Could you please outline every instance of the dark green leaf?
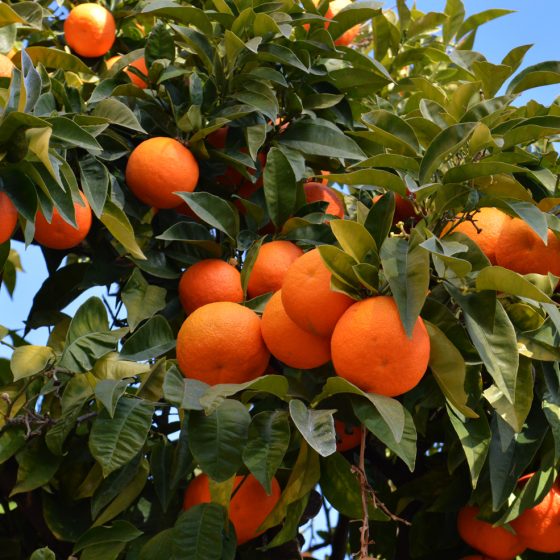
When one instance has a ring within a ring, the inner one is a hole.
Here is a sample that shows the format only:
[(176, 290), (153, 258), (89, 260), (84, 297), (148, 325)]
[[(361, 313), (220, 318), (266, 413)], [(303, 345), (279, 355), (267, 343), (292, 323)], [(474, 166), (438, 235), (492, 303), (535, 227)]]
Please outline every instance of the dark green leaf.
[(134, 361), (142, 361), (156, 358), (174, 348), (176, 343), (175, 338), (167, 320), (162, 315), (156, 315), (150, 319), (128, 338), (124, 344), (120, 354), (122, 358)]

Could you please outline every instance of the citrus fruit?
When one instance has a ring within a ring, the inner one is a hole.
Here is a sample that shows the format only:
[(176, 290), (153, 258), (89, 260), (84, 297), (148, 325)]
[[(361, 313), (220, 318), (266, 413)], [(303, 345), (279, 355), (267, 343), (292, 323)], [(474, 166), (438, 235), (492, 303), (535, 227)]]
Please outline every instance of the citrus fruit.
[(462, 539), (468, 544), (485, 555), (489, 556), (497, 560), (511, 560), (524, 551), (526, 547), (522, 542), (519, 537), (513, 534), (503, 527), (493, 527), (491, 524), (476, 518), (480, 510), (475, 506), (465, 506), (459, 512), (457, 520), (458, 531)]
[(318, 182), (309, 182), (304, 184), (304, 189), (306, 201), (309, 204), (314, 202), (323, 201), (328, 202), (328, 206), (325, 210), (326, 215), (327, 214), (333, 215), (339, 218), (344, 218), (345, 208), (343, 203), (334, 189)]
[[(229, 518), (235, 529), (238, 546), (243, 544), (262, 534), (258, 529), (275, 507), (281, 496), (281, 489), (276, 479), (272, 478), (270, 495), (268, 495), (262, 486), (253, 475), (249, 474), (248, 476), (236, 476), (229, 506)], [(209, 479), (206, 474), (200, 474), (190, 482), (184, 494), (183, 507), (185, 511), (198, 504), (211, 502)]]
[(14, 205), (6, 193), (0, 191), (0, 244), (4, 243), (10, 239), (16, 227), (18, 214)]
[[(463, 221), (453, 228), (453, 223), (447, 224), (442, 232), (442, 236), (452, 229), (452, 232), (459, 232), (465, 234), (477, 244), (493, 265), (496, 265), (496, 255), (498, 244), (498, 240), (506, 224), (510, 221), (511, 218), (498, 209), (490, 207), (483, 207), (473, 217), (475, 224), (470, 221)], [(460, 214), (458, 218), (463, 217)]]
[(345, 312), (337, 323), (332, 336), (331, 345), (332, 359), (336, 373), (365, 391), (393, 397), (407, 392), (419, 383), (427, 368), (430, 351), (430, 343), (428, 334), (422, 319), (418, 318), (413, 330), (412, 339), (408, 337), (402, 324), (397, 306), (393, 298), (389, 296), (380, 296), (366, 299), (355, 303)]
[(14, 67), (14, 65), (10, 58), (0, 53), (0, 77), (5, 78), (11, 78), (12, 71)]
[(67, 44), (78, 54), (85, 57), (97, 57), (102, 56), (110, 50), (115, 40), (116, 30), (115, 20), (110, 12), (101, 5), (93, 3), (77, 4), (70, 12), (64, 23), (64, 33)]
[(243, 293), (240, 274), (235, 267), (220, 259), (206, 259), (196, 263), (188, 268), (181, 277), (178, 288), (180, 301), (185, 311), (191, 313), (198, 308), (209, 303), (224, 301), (238, 303), (243, 301)]
[[(360, 25), (359, 24), (347, 30), (334, 41), (334, 44), (338, 46), (346, 46), (350, 45), (359, 33), (360, 29)], [(340, 11), (350, 4), (351, 4), (351, 0), (332, 0), (325, 14), (325, 18), (331, 19), (335, 17), (338, 13)], [(313, 0), (315, 6), (319, 6), (320, 0)], [(324, 29), (328, 29), (330, 22), (325, 22)], [(309, 24), (305, 24), (304, 27), (309, 32)]]
[[(540, 503), (531, 508), (526, 510), (517, 518), (511, 522), (511, 525), (519, 536), (529, 548), (539, 552), (548, 553), (560, 552), (560, 488), (555, 484)], [(522, 484), (526, 483), (533, 474), (524, 477), (518, 481)]]
[(161, 209), (178, 207), (182, 202), (182, 198), (173, 193), (178, 192), (192, 192), (196, 187), (199, 176), (199, 166), (193, 155), (186, 147), (176, 140), (168, 137), (154, 137), (140, 143), (132, 152), (128, 160), (126, 168), (126, 181), (128, 186), (137, 197), (146, 204)]
[(337, 444), (336, 449), (337, 451), (342, 453), (360, 446), (362, 435), (362, 427), (350, 426), (344, 422), (339, 420), (335, 420), (335, 428)]
[(229, 127), (225, 126), (216, 130), (212, 132), (206, 137), (206, 141), (214, 148), (219, 149), (225, 149), (226, 143)]
[[(127, 68), (133, 67), (140, 71), (143, 74), (147, 76), (148, 74), (148, 69), (144, 57), (140, 57), (129, 65)], [(125, 69), (125, 72), (130, 79), (133, 84), (143, 89), (147, 87), (147, 83), (140, 77), (134, 73), (129, 71)], [(106, 65), (109, 70), (122, 56), (117, 55), (110, 58), (106, 61)]]
[(75, 217), (77, 226), (75, 227), (64, 220), (58, 211), (54, 209), (50, 224), (41, 212), (37, 212), (35, 223), (35, 233), (34, 238), (40, 244), (48, 248), (61, 250), (73, 248), (83, 241), (87, 236), (91, 227), (92, 221), (92, 214), (90, 206), (84, 194), (80, 192), (82, 203), (74, 202)]
[(272, 355), (285, 364), (290, 367), (301, 369), (309, 369), (321, 366), (330, 360), (330, 338), (316, 336), (302, 329), (288, 317), (282, 304), (281, 291), (277, 291), (271, 298), (266, 305), (262, 318), (262, 332), (265, 343)]
[(294, 261), (303, 255), (303, 251), (293, 243), (288, 241), (272, 241), (261, 246), (256, 260), (250, 274), (247, 290), (249, 297), (253, 298), (266, 293), (278, 291), (282, 286), (286, 274), (288, 269)]
[(262, 337), (260, 320), (257, 314), (248, 308), (233, 302), (214, 302), (198, 308), (185, 320), (178, 334), (177, 341), (177, 358), (180, 369), (185, 377), (197, 379), (211, 385), (223, 383), (243, 383), (259, 377), (267, 368), (270, 355)]
[(514, 218), (506, 223), (499, 237), (496, 248), (496, 260), (498, 265), (509, 269), (521, 274), (535, 273), (545, 275), (550, 273), (560, 277), (560, 239), (549, 229), (548, 234), (548, 246), (542, 240), (526, 222), (518, 218)]
[(331, 274), (323, 262), (318, 250), (314, 249), (303, 255), (292, 264), (286, 273), (282, 288), (282, 302), (289, 317), (298, 325), (305, 330), (322, 337), (329, 337), (332, 333), (338, 320), (354, 301), (346, 295), (330, 289)]
[(464, 557), (460, 560), (496, 560), (489, 557), (480, 555), (469, 555), (471, 556)]

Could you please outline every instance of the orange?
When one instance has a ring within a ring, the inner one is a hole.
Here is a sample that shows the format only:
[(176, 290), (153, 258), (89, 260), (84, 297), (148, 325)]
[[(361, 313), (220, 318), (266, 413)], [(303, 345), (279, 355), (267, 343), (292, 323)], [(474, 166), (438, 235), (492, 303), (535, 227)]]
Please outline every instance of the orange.
[(0, 77), (5, 78), (11, 78), (12, 71), (14, 67), (14, 65), (10, 58), (0, 53)]
[(336, 449), (337, 451), (342, 453), (355, 448), (361, 445), (362, 431), (362, 427), (350, 426), (344, 422), (339, 420), (335, 420), (335, 429), (337, 442)]
[[(517, 518), (511, 522), (511, 525), (527, 547), (538, 552), (549, 553), (560, 552), (560, 489), (556, 484), (551, 489), (541, 502), (532, 508), (526, 510)], [(531, 478), (532, 474), (521, 478), (519, 482), (523, 484)]]
[(56, 209), (54, 209), (50, 224), (46, 219), (41, 212), (37, 212), (35, 223), (35, 233), (34, 238), (40, 244), (48, 248), (61, 250), (73, 248), (82, 242), (87, 236), (92, 224), (92, 214), (90, 206), (84, 194), (80, 191), (80, 195), (83, 203), (74, 202), (74, 206), (77, 228), (65, 221)]
[[(490, 207), (483, 207), (474, 216), (474, 221), (477, 227), (470, 221), (461, 222), (457, 227), (453, 228), (452, 232), (459, 232), (465, 234), (477, 244), (493, 265), (496, 265), (496, 257), (498, 248), (499, 238), (506, 224), (510, 221), (511, 218), (498, 209)], [(442, 231), (442, 237), (452, 228), (453, 223), (448, 223)]]
[(111, 48), (115, 40), (116, 32), (116, 28), (115, 21), (111, 13), (101, 5), (92, 3), (79, 4), (73, 8), (64, 23), (64, 32), (66, 41), (70, 48), (81, 56), (88, 57), (97, 57), (105, 55)]
[[(412, 203), (408, 197), (404, 197), (397, 193), (395, 193), (395, 209), (392, 223), (395, 225), (399, 222), (409, 223), (412, 218), (416, 222), (419, 218)], [(373, 199), (374, 204), (380, 199), (382, 195), (376, 195)]]
[(506, 223), (499, 237), (496, 249), (496, 260), (498, 265), (522, 274), (536, 273), (545, 275), (549, 272), (560, 277), (560, 239), (549, 229), (548, 234), (548, 245), (545, 245), (541, 239), (525, 221), (515, 218)]
[[(229, 508), (229, 518), (234, 526), (237, 538), (237, 544), (242, 545), (263, 533), (257, 530), (275, 507), (281, 496), (281, 490), (276, 477), (272, 479), (271, 488), (272, 492), (268, 496), (262, 486), (253, 475), (249, 474), (248, 476), (236, 476)], [(198, 504), (211, 502), (209, 479), (206, 474), (200, 474), (189, 483), (184, 495), (183, 507), (185, 511)]]
[(225, 126), (212, 132), (206, 137), (206, 141), (215, 149), (225, 149), (226, 143), (229, 127)]
[(286, 241), (272, 241), (261, 246), (256, 260), (250, 274), (247, 291), (250, 299), (266, 293), (278, 291), (282, 286), (286, 274), (288, 269), (294, 261), (303, 255), (303, 251), (293, 243)]
[(330, 338), (316, 336), (302, 329), (288, 317), (282, 304), (281, 291), (277, 291), (271, 298), (267, 304), (262, 317), (262, 332), (265, 343), (272, 355), (289, 367), (301, 369), (309, 369), (321, 366), (330, 360)]
[(195, 190), (199, 176), (199, 166), (192, 153), (182, 144), (174, 139), (166, 137), (153, 137), (139, 144), (132, 152), (128, 160), (126, 168), (126, 181), (128, 186), (137, 197), (146, 204), (161, 209), (178, 207), (184, 201), (174, 192), (191, 192)]
[(331, 336), (337, 322), (343, 314), (354, 302), (351, 298), (344, 294), (330, 290), (331, 274), (325, 265), (318, 250), (314, 249), (303, 255), (292, 264), (285, 275), (282, 290), (282, 302), (289, 317), (304, 330), (323, 337)]
[(16, 227), (18, 214), (14, 205), (6, 193), (0, 191), (0, 244), (4, 243), (10, 239)]
[(179, 367), (185, 377), (197, 379), (211, 385), (226, 383), (242, 383), (253, 380), (263, 374), (267, 368), (270, 355), (262, 337), (260, 320), (257, 314), (248, 308), (233, 302), (214, 302), (196, 309), (184, 322), (178, 334), (176, 351)]
[(180, 300), (185, 311), (191, 313), (198, 308), (209, 303), (224, 301), (238, 303), (243, 301), (243, 293), (240, 274), (235, 267), (220, 259), (206, 259), (196, 263), (188, 268), (181, 277), (178, 288)]
[(465, 506), (459, 512), (457, 520), (457, 525), (460, 536), (465, 542), (480, 552), (497, 560), (511, 560), (524, 551), (526, 547), (518, 537), (502, 527), (493, 527), (491, 524), (476, 518), (480, 511), (478, 507), (472, 506)]
[[(353, 42), (353, 41), (359, 33), (360, 29), (360, 25), (359, 24), (349, 29), (334, 41), (334, 44), (338, 46), (347, 46)], [(325, 14), (325, 18), (331, 19), (335, 17), (341, 10), (351, 3), (351, 0), (332, 0)], [(328, 29), (330, 22), (325, 22), (324, 29)], [(315, 5), (318, 6), (321, 0), (313, 0)], [(309, 24), (305, 24), (304, 27), (309, 32)]]
[(325, 212), (326, 213), (343, 219), (345, 211), (345, 206), (334, 189), (317, 182), (309, 182), (304, 184), (304, 189), (306, 201), (308, 204), (319, 201), (329, 202)]
[[(129, 65), (129, 67), (133, 67), (140, 71), (143, 74), (147, 76), (148, 75), (148, 71), (144, 57), (140, 57)], [(147, 87), (147, 83), (141, 78), (132, 72), (125, 70), (125, 72), (130, 79), (133, 84), (143, 89)], [(110, 58), (106, 61), (106, 65), (109, 70), (122, 56), (117, 55)]]
[(411, 338), (406, 335), (397, 306), (393, 298), (388, 295), (370, 298), (354, 303), (342, 316), (336, 325), (331, 342), (332, 359), (336, 373), (365, 391), (393, 397), (400, 395), (414, 388), (421, 380), (427, 368), (430, 352), (430, 342), (426, 328), (421, 318), (417, 319)]
[(491, 559), (490, 557), (479, 555), (471, 555), (467, 557), (464, 557), (460, 560), (494, 560), (496, 559)]

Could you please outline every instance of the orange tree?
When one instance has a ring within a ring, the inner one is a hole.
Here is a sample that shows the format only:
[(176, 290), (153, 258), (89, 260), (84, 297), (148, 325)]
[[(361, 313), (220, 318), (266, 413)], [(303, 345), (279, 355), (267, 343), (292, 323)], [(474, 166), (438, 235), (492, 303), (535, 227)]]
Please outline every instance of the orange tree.
[[(24, 333), (10, 330), (11, 317), (0, 314), (0, 338), (11, 359), (0, 359), (0, 541), (2, 558), (167, 559), (241, 560), (309, 558), (327, 551), (330, 559), (365, 558), (551, 558), (560, 551), (557, 472), (560, 456), (560, 317), (556, 287), (560, 273), (558, 157), (553, 144), (560, 132), (560, 104), (518, 103), (519, 92), (560, 81), (560, 62), (546, 62), (518, 71), (528, 46), (516, 47), (498, 65), (472, 49), (479, 26), (508, 12), (491, 9), (467, 18), (461, 0), (448, 0), (444, 12), (422, 13), (401, 0), (389, 11), (368, 0), (330, 8), (326, 1), (196, 0), (112, 1), (104, 6), (84, 5), (64, 24), (62, 10), (43, 1), (0, 4), (0, 104), (0, 269), (5, 286), (13, 294), (19, 258), (9, 239), (41, 244), (49, 275), (34, 298)], [(62, 310), (82, 293), (93, 287), (110, 287), (112, 299), (91, 297), (70, 317)], [(28, 344), (26, 334), (43, 326), (50, 330), (44, 346)], [(314, 533), (301, 529), (323, 509), (331, 515)]]

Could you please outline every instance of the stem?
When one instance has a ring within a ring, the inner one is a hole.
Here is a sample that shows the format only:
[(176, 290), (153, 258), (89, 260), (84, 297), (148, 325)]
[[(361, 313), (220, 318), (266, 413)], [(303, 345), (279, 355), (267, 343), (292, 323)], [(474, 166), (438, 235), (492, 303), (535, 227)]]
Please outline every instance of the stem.
[(349, 525), (349, 517), (339, 514), (338, 522), (334, 532), (332, 543), (332, 552), (330, 558), (332, 560), (343, 560), (346, 556)]

